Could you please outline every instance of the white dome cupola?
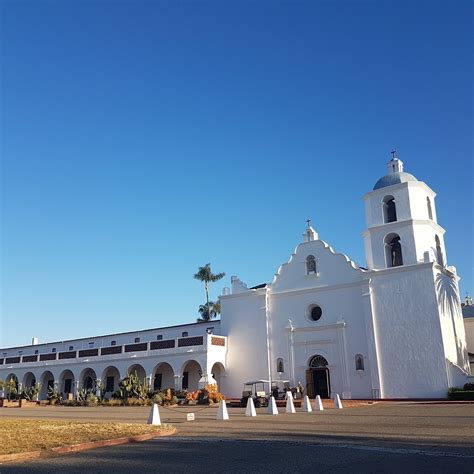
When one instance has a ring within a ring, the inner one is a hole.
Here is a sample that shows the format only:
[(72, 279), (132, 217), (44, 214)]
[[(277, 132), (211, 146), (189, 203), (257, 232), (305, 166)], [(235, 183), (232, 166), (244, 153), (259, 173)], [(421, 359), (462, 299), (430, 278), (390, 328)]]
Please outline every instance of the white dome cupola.
[(391, 160), (387, 163), (388, 173), (377, 181), (372, 191), (364, 195), (366, 211), (367, 229), (364, 233), (365, 246), (368, 269), (379, 269), (414, 264), (426, 261), (435, 261), (442, 266), (446, 265), (446, 255), (444, 245), (444, 229), (437, 224), (434, 200), (436, 195), (424, 182), (418, 180), (411, 174), (403, 171), (403, 163), (393, 150)]
[(395, 149), (391, 152), (392, 156), (392, 157), (388, 164), (387, 163), (388, 169), (388, 174), (390, 174), (398, 172), (403, 172), (403, 162), (397, 157)]
[(403, 171), (403, 162), (397, 156), (395, 151), (391, 151), (392, 156), (391, 160), (387, 164), (387, 175), (384, 176), (377, 181), (373, 189), (375, 190), (401, 183), (412, 181), (419, 181), (411, 174)]

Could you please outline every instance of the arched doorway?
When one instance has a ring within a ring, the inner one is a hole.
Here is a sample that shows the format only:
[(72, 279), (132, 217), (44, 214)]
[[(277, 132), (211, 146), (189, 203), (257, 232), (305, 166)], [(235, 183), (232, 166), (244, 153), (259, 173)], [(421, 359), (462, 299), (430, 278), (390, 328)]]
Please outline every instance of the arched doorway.
[(211, 372), (212, 376), (216, 382), (219, 390), (221, 387), (221, 379), (225, 374), (225, 369), (224, 367), (221, 363), (217, 362), (212, 366)]
[(91, 391), (95, 391), (97, 387), (96, 388), (97, 382), (97, 377), (96, 373), (93, 369), (89, 368), (83, 370), (81, 374), (80, 381), (81, 379), (81, 388), (87, 390)]
[(164, 362), (157, 365), (154, 370), (153, 386), (153, 390), (163, 390), (169, 388), (174, 388), (174, 372), (170, 364)]
[(74, 375), (71, 370), (67, 369), (60, 374), (59, 380), (59, 386), (60, 386), (59, 390), (63, 395), (64, 399), (71, 399), (72, 397), (74, 386)]
[(200, 365), (196, 360), (192, 360), (185, 363), (182, 370), (182, 390), (194, 391), (199, 388), (199, 381), (202, 374), (202, 370)]
[(314, 355), (309, 361), (308, 368), (306, 372), (307, 393), (310, 398), (313, 398), (318, 395), (322, 398), (330, 398), (330, 377), (327, 359), (320, 355)]
[(48, 394), (50, 390), (54, 389), (54, 377), (51, 371), (46, 371), (41, 375), (40, 382), (41, 386), (40, 387), (40, 392), (39, 396), (40, 400), (47, 400), (48, 398)]
[(105, 387), (105, 397), (109, 397), (118, 390), (120, 381), (120, 373), (118, 369), (114, 366), (108, 366), (103, 372), (102, 378), (102, 382)]

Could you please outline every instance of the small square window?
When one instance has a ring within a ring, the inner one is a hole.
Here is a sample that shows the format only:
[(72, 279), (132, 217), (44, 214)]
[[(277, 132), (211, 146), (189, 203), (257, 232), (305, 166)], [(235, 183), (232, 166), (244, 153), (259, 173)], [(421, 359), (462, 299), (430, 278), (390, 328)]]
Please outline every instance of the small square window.
[(208, 327), (210, 328), (206, 328), (207, 335), (208, 334), (213, 334), (214, 328), (215, 327)]
[(139, 343), (140, 341), (140, 337), (136, 337), (134, 340), (135, 343)]
[(39, 350), (35, 350), (34, 353), (36, 356), (39, 352)]
[(182, 332), (182, 337), (188, 337), (188, 333), (189, 332), (186, 331)]
[(71, 351), (75, 348), (73, 346), (69, 346), (68, 350)]
[(157, 335), (156, 339), (159, 340), (163, 340), (163, 335)]
[(20, 356), (23, 352), (21, 349), (19, 352)]
[(89, 346), (92, 347), (94, 345), (94, 341), (90, 341), (92, 342), (89, 342)]
[(115, 346), (116, 344), (116, 340), (112, 340), (111, 342), (111, 346)]
[(52, 352), (55, 353), (56, 352), (56, 348), (52, 348)]

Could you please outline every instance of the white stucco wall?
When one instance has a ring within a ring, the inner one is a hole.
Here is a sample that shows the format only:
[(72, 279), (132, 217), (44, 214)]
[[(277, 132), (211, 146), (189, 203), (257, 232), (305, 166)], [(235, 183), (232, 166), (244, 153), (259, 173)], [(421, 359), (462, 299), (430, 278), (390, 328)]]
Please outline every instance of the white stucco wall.
[(220, 297), (221, 305), (221, 330), (228, 338), (226, 376), (221, 383), (223, 392), (226, 396), (240, 398), (244, 382), (251, 380), (268, 379), (268, 362), (266, 346), (265, 299), (266, 289), (243, 291), (239, 293)]
[[(365, 328), (362, 292), (364, 272), (360, 269), (344, 255), (337, 253), (324, 242), (319, 240), (300, 244), (296, 249), (289, 262), (281, 266), (269, 290), (268, 308), (270, 319), (272, 377), (277, 379), (276, 362), (278, 358), (284, 358), (285, 370), (281, 377), (290, 380), (293, 386), (300, 382), (305, 386), (309, 360), (316, 355), (321, 355), (328, 360), (332, 393), (344, 394), (347, 398), (371, 398), (370, 363)], [(316, 256), (317, 275), (306, 275), (306, 259), (310, 255)], [(312, 321), (309, 315), (312, 304), (322, 307), (322, 317), (317, 321)], [(364, 355), (365, 369), (362, 373), (355, 370), (355, 354)], [(289, 318), (293, 327), (291, 332)]]
[(408, 267), (398, 267), (372, 273), (372, 288), (374, 304), (374, 316), (377, 327), (377, 337), (380, 350), (382, 397), (387, 398), (420, 397), (446, 397), (448, 386), (443, 340), (440, 326), (438, 306), (431, 263)]

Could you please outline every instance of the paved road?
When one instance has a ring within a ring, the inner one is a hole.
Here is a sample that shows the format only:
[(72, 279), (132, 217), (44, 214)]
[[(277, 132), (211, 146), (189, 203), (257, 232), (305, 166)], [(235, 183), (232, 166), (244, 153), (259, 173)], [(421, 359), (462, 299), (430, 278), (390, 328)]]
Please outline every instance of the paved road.
[(170, 438), (112, 448), (101, 448), (96, 450), (21, 464), (0, 467), (0, 473), (51, 473), (66, 472), (70, 474), (87, 472), (100, 474), (111, 473), (161, 472), (174, 473), (196, 472), (209, 473), (277, 473), (310, 472), (324, 473), (335, 472), (366, 473), (446, 473), (450, 472), (472, 474), (474, 467), (474, 453), (471, 457), (447, 456), (442, 452), (421, 452), (413, 450), (383, 449), (347, 445), (342, 447), (334, 445), (327, 446), (308, 443), (265, 441), (222, 440), (212, 439), (201, 441), (195, 438)]
[[(191, 471), (206, 472), (281, 472), (313, 470), (319, 472), (448, 472), (474, 472), (474, 405), (428, 404), (385, 404), (341, 410), (326, 410), (322, 412), (267, 415), (260, 409), (257, 418), (246, 418), (241, 409), (229, 409), (231, 420), (224, 422), (215, 420), (216, 408), (199, 411), (201, 407), (173, 410), (161, 410), (162, 421), (173, 423), (178, 429), (178, 436), (119, 447), (107, 448), (20, 464), (0, 466), (1, 474), (9, 472), (123, 472), (150, 471), (187, 472)], [(46, 407), (32, 410), (0, 409), (0, 416), (34, 417), (64, 419), (144, 422), (150, 410), (142, 408), (85, 408)], [(188, 411), (196, 411), (196, 422), (185, 422)]]

